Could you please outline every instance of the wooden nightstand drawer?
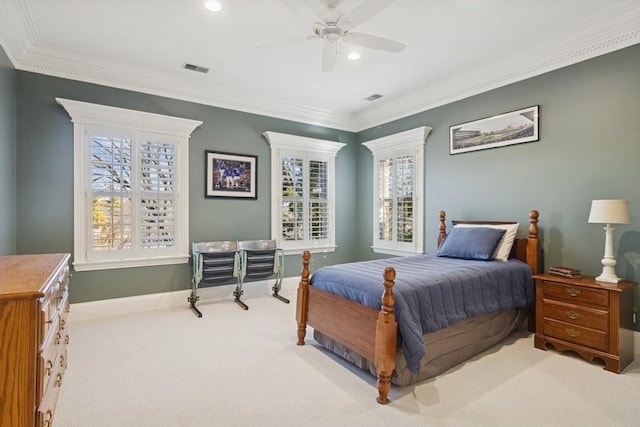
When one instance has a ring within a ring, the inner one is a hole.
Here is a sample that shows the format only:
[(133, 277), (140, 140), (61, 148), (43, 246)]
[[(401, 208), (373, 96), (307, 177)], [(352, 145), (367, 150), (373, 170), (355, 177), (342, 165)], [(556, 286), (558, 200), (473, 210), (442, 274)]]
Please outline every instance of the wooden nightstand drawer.
[(548, 274), (533, 275), (536, 282), (536, 331), (534, 339), (534, 347), (544, 350), (551, 346), (558, 351), (572, 351), (589, 361), (598, 360), (604, 362), (606, 370), (619, 373), (634, 360), (634, 334), (629, 331), (633, 322), (633, 302), (635, 282), (623, 281), (617, 284), (600, 283), (591, 276), (569, 278)]
[(598, 330), (604, 332), (608, 330), (608, 312), (602, 310), (592, 309), (545, 299), (543, 313), (544, 317), (557, 320), (576, 325)]
[(550, 319), (545, 319), (544, 324), (544, 334), (549, 337), (556, 338), (601, 351), (607, 351), (607, 334), (603, 331), (598, 331)]
[(593, 306), (597, 306), (605, 308), (609, 307), (609, 295), (608, 291), (604, 290), (559, 283), (544, 281), (542, 287), (545, 298), (570, 302), (576, 304), (584, 304)]

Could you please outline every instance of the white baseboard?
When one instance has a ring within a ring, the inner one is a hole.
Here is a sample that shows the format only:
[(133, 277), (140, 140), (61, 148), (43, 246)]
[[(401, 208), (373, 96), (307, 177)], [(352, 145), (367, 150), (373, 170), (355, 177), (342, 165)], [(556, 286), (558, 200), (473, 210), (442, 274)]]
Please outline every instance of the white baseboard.
[[(191, 289), (178, 291), (143, 295), (71, 304), (69, 316), (69, 321), (77, 321), (157, 310), (168, 309), (179, 307), (189, 308), (188, 298), (191, 293)], [(220, 285), (222, 286), (203, 287), (198, 290), (198, 294), (201, 303), (212, 303), (234, 300), (233, 293), (236, 285)], [(269, 295), (275, 280), (268, 280), (245, 283), (243, 298), (249, 298), (257, 296)], [(283, 278), (281, 291), (296, 289), (300, 279), (299, 277)]]
[[(169, 309), (183, 306), (187, 310), (189, 305), (186, 299), (190, 296), (191, 290), (178, 291), (112, 299), (81, 303), (71, 304), (70, 321), (84, 320), (156, 310)], [(208, 303), (220, 302), (233, 300), (233, 291), (236, 285), (224, 285), (220, 286), (200, 288), (198, 292), (201, 302)], [(248, 298), (270, 294), (273, 280), (253, 282), (244, 287), (244, 297)], [(282, 291), (295, 290), (299, 282), (299, 277), (283, 278)], [(640, 332), (634, 332), (634, 352), (636, 360), (640, 360)]]

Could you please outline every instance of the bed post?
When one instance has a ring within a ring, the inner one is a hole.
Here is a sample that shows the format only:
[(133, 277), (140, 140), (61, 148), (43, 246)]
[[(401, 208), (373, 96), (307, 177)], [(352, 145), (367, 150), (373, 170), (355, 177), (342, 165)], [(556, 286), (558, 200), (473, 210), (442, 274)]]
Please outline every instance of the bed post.
[(439, 232), (437, 242), (438, 249), (440, 247), (442, 242), (446, 236), (446, 225), (445, 218), (446, 220), (446, 215), (445, 211), (440, 211), (439, 214)]
[(538, 220), (539, 214), (537, 210), (531, 210), (529, 214), (529, 220), (530, 224), (529, 229), (529, 234), (527, 244), (527, 263), (531, 268), (534, 274), (538, 274), (540, 265), (539, 264), (539, 251), (538, 228)]
[(378, 378), (377, 384), (378, 392), (377, 402), (381, 404), (385, 404), (389, 403), (388, 394), (390, 390), (391, 382), (391, 377), (394, 371), (397, 347), (397, 324), (395, 320), (393, 287), (396, 274), (394, 267), (386, 267), (384, 274), (384, 285), (385, 289), (381, 299), (382, 304), (376, 324), (376, 333), (374, 354), (376, 367)]
[[(527, 263), (531, 268), (534, 275), (539, 273), (540, 268), (539, 259), (539, 255), (538, 222), (539, 212), (536, 210), (531, 210), (529, 214), (529, 220), (530, 224), (529, 229), (529, 234), (527, 242), (527, 255), (526, 257)], [(529, 309), (528, 318), (528, 330), (531, 332), (535, 332), (535, 320), (536, 316), (535, 311), (535, 305)]]
[(297, 345), (304, 345), (305, 343), (306, 328), (308, 315), (309, 281), (309, 271), (310, 251), (304, 251), (302, 256), (303, 262), (302, 261), (303, 266), (301, 272), (301, 278), (298, 289), (297, 297), (296, 318), (298, 326), (297, 329), (297, 339), (298, 337)]

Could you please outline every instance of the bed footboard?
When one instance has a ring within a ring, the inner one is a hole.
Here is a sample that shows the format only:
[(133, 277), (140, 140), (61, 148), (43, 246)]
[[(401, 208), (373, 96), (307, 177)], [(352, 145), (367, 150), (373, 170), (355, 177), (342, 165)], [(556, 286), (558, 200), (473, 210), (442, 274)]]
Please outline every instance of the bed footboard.
[(396, 271), (390, 267), (386, 268), (384, 274), (384, 289), (381, 300), (381, 307), (379, 311), (312, 287), (309, 282), (309, 267), (310, 253), (306, 250), (302, 256), (303, 264), (297, 297), (296, 317), (298, 345), (304, 345), (307, 324), (355, 352), (373, 363), (377, 372), (378, 403), (385, 404), (389, 403), (388, 395), (391, 384), (391, 377), (395, 369), (397, 345), (397, 325), (393, 308), (394, 302), (393, 289)]

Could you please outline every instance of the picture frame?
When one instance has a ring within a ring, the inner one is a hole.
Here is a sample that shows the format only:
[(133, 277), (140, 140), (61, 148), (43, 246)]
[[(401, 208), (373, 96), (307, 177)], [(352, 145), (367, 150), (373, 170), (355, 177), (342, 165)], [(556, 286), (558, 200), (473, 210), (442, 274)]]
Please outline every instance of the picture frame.
[(205, 150), (205, 198), (229, 198), (248, 199), (257, 200), (257, 173), (258, 161), (257, 156), (208, 150)]
[(461, 124), (450, 126), (450, 155), (456, 154), (535, 141), (539, 141), (539, 105), (533, 106), (481, 119)]

